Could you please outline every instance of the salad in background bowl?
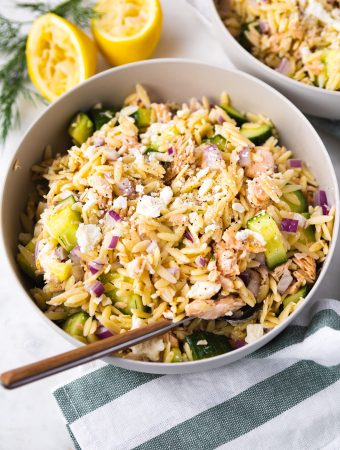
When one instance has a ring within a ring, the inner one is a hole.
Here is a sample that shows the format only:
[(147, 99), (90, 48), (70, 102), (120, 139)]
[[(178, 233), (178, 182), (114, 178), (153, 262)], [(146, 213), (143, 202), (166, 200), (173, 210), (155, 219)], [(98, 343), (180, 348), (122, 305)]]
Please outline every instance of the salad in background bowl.
[[(338, 2), (328, 2), (324, 0), (271, 1), (233, 0), (209, 0), (204, 6), (204, 20), (208, 19), (213, 33), (231, 61), (237, 68), (245, 71), (267, 82), (282, 92), (303, 111), (314, 116), (332, 119), (340, 119), (339, 103), (340, 99), (340, 10)], [(194, 7), (201, 8), (195, 2), (188, 0)]]

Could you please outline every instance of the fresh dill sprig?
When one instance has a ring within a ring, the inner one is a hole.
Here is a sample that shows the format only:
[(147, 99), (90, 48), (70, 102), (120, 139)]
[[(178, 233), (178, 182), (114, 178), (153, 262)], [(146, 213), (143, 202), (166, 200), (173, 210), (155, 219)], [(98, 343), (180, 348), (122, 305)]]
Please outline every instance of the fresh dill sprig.
[(30, 3), (24, 2), (17, 3), (18, 7), (29, 9), (33, 12), (37, 12), (40, 14), (44, 14), (50, 12), (54, 13), (62, 17), (66, 18), (70, 20), (77, 25), (84, 28), (88, 27), (89, 21), (96, 16), (93, 6), (92, 2), (85, 4), (83, 0), (67, 0), (54, 7), (48, 4), (41, 2)]
[(7, 54), (16, 48), (17, 48), (20, 43), (21, 39), (20, 32), (21, 24), (18, 22), (9, 20), (0, 14), (0, 51)]
[(16, 6), (21, 8), (28, 9), (33, 12), (36, 12), (40, 14), (44, 14), (51, 11), (52, 7), (50, 6), (45, 2), (37, 2), (33, 3), (25, 2), (20, 2), (16, 3)]
[(77, 25), (84, 28), (88, 26), (90, 20), (96, 16), (95, 9), (94, 11), (93, 5), (83, 5), (84, 2), (81, 0), (67, 0), (56, 7), (52, 10), (55, 14), (69, 19)]
[(17, 105), (18, 95), (26, 89), (25, 85), (27, 81), (27, 74), (25, 58), (25, 49), (26, 39), (22, 38), (21, 42), (13, 52), (10, 58), (0, 69), (0, 81), (1, 85), (0, 96), (0, 138), (4, 143), (12, 126), (19, 122), (19, 113)]

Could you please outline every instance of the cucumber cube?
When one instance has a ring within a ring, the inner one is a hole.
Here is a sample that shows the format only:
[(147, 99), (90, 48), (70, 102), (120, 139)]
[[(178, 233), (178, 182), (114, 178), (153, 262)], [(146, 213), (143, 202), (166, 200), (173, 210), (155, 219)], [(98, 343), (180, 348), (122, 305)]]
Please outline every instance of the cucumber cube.
[(75, 144), (79, 146), (85, 142), (94, 132), (94, 125), (88, 116), (88, 115), (80, 111), (73, 119), (69, 127), (68, 131)]
[(72, 336), (83, 336), (83, 333), (84, 325), (89, 316), (87, 313), (81, 311), (74, 314), (67, 318), (62, 327), (63, 330)]
[(81, 217), (79, 212), (72, 209), (72, 205), (74, 201), (73, 197), (69, 197), (56, 207), (56, 211), (51, 214), (47, 219), (46, 224), (47, 229), (50, 235), (55, 238), (66, 251), (70, 252), (77, 244), (76, 232), (81, 221)]
[(266, 212), (262, 212), (257, 215), (248, 221), (247, 226), (250, 230), (258, 233), (262, 236), (266, 243), (265, 257), (267, 266), (271, 270), (277, 266), (286, 262), (288, 259), (282, 235), (274, 219)]

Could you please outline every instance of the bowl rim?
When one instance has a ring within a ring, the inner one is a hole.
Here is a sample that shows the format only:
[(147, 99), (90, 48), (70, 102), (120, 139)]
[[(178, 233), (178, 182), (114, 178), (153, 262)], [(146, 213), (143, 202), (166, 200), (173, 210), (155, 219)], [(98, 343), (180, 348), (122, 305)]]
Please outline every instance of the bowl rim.
[[(3, 205), (8, 181), (19, 149), (30, 133), (48, 111), (75, 91), (89, 85), (95, 80), (109, 76), (113, 73), (127, 70), (131, 67), (150, 66), (156, 67), (160, 64), (181, 64), (216, 69), (235, 74), (244, 80), (250, 80), (266, 89), (270, 95), (276, 96), (278, 101), (285, 103), (299, 116), (320, 147), (331, 168), (330, 176), (334, 190), (334, 204), (338, 213), (339, 209), (339, 188), (333, 164), (324, 144), (314, 127), (299, 109), (287, 98), (273, 87), (254, 76), (236, 69), (231, 69), (218, 64), (213, 64), (185, 58), (156, 58), (114, 67), (96, 74), (65, 93), (43, 110), (24, 133), (14, 153), (7, 166), (0, 193), (0, 246), (1, 254), (5, 254), (5, 264), (15, 283), (15, 289), (22, 293), (22, 297), (26, 297), (34, 309), (45, 322), (74, 347), (85, 345), (65, 332), (42, 312), (34, 302), (15, 271), (15, 262), (11, 264), (11, 253), (5, 242), (4, 227), (6, 216)], [(231, 355), (235, 355), (233, 362), (262, 347), (285, 329), (289, 324), (311, 302), (313, 295), (317, 290), (325, 275), (332, 259), (335, 250), (339, 229), (339, 214), (337, 213), (334, 220), (333, 235), (328, 254), (317, 279), (311, 290), (297, 309), (282, 322), (259, 339), (252, 343), (226, 353), (205, 359), (180, 363), (153, 362), (133, 360), (112, 356), (100, 358), (104, 361), (115, 366), (141, 372), (164, 374), (178, 374), (196, 371), (201, 371), (222, 366), (224, 358), (226, 365)]]
[(296, 88), (301, 88), (303, 91), (304, 89), (309, 93), (318, 94), (327, 96), (334, 97), (340, 96), (340, 90), (336, 91), (322, 88), (315, 86), (306, 84), (292, 78), (284, 75), (272, 68), (267, 65), (261, 61), (244, 48), (230, 32), (229, 30), (222, 20), (217, 8), (215, 1), (211, 0), (211, 11), (221, 30), (224, 31), (226, 37), (241, 53), (244, 58), (248, 59), (250, 63), (254, 65), (261, 71), (265, 73), (269, 77), (278, 77), (278, 79), (282, 84), (286, 82), (289, 84), (290, 82)]

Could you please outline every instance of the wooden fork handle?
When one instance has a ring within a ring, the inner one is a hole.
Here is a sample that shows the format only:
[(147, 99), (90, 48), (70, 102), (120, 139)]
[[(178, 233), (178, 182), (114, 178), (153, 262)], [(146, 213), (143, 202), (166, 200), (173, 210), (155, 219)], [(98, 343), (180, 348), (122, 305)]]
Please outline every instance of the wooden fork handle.
[(85, 345), (64, 353), (18, 368), (11, 370), (1, 374), (0, 379), (3, 386), (8, 389), (12, 389), (77, 366), (105, 356), (111, 353), (120, 351), (151, 338), (165, 333), (174, 327), (174, 324), (168, 320), (163, 319), (156, 322), (137, 329), (133, 330)]

